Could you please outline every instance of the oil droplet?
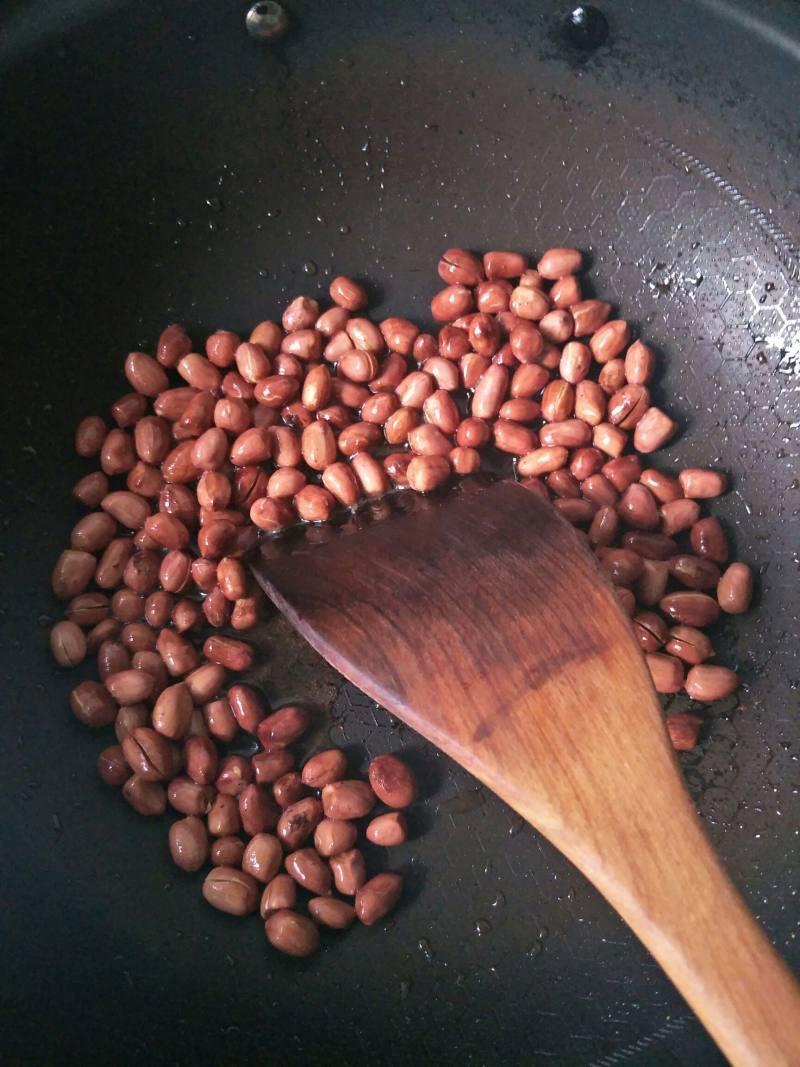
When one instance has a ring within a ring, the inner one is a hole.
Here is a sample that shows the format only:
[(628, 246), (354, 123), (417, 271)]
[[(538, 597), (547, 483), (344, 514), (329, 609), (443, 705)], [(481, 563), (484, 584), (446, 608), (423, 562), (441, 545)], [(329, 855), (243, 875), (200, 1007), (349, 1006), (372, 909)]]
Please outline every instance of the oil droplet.
[(520, 815), (513, 815), (509, 824), (508, 831), (510, 836), (514, 836), (522, 830), (524, 825), (524, 821)]
[(506, 901), (505, 896), (503, 892), (498, 890), (492, 902), (492, 907), (496, 908), (504, 905)]
[(474, 925), (474, 930), (478, 937), (482, 937), (491, 932), (492, 928), (491, 924), (487, 919), (479, 918)]
[(302, 266), (302, 270), (304, 274), (313, 276), (317, 274), (318, 269), (317, 264), (313, 261), (306, 261)]
[(224, 205), (219, 197), (214, 196), (212, 197), (207, 197), (205, 203), (213, 212), (219, 213), (224, 210)]
[(603, 13), (597, 8), (591, 5), (578, 5), (564, 19), (563, 32), (565, 39), (574, 47), (584, 50), (592, 50), (600, 46), (607, 38), (609, 31), (609, 25)]
[(344, 235), (349, 234), (351, 230), (350, 226), (346, 224), (342, 224), (339, 228), (339, 232)]
[(434, 953), (431, 944), (427, 938), (420, 938), (417, 943), (418, 948), (428, 963), (432, 962)]
[(407, 979), (403, 979), (400, 983), (400, 996), (401, 1000), (405, 1000), (408, 996), (412, 985), (411, 981)]

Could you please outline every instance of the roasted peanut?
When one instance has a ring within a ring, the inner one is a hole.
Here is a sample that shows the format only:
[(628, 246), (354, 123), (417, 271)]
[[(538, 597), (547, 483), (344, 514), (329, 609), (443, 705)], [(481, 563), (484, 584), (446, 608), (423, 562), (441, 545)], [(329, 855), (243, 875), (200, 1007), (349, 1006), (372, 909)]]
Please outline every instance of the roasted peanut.
[(655, 653), (664, 646), (668, 635), (667, 625), (662, 617), (653, 612), (647, 611), (639, 613), (635, 616), (632, 623), (635, 637), (643, 651), (647, 653)]
[(676, 423), (657, 407), (649, 407), (637, 422), (634, 432), (634, 446), (640, 453), (650, 453), (660, 448), (673, 437), (678, 427)]
[(476, 472), (480, 469), (481, 460), (480, 455), (475, 449), (462, 447), (457, 447), (448, 452), (448, 457), (452, 470), (459, 475), (464, 475)]
[(165, 738), (149, 727), (136, 727), (121, 741), (126, 761), (137, 776), (147, 781), (164, 781), (170, 779), (174, 766), (174, 757), (169, 743)]
[(191, 734), (186, 740), (183, 753), (186, 775), (194, 782), (202, 786), (211, 785), (217, 777), (218, 769), (218, 756), (217, 749), (210, 737)]
[(355, 911), (353, 906), (344, 901), (328, 897), (317, 897), (310, 900), (308, 905), (311, 916), (318, 924), (334, 929), (347, 929), (355, 920)]
[(670, 574), (683, 585), (692, 589), (703, 590), (715, 588), (720, 579), (719, 568), (712, 561), (688, 554), (677, 554), (668, 560)]
[(116, 715), (116, 707), (112, 698), (107, 689), (101, 683), (92, 681), (83, 681), (72, 690), (69, 700), (71, 709), (76, 717), (82, 724), (96, 729), (109, 725), (113, 722)]
[(242, 869), (257, 881), (265, 884), (270, 882), (278, 873), (283, 859), (283, 853), (280, 842), (274, 835), (266, 833), (257, 833), (250, 839), (245, 848), (242, 859)]
[(305, 764), (302, 771), (302, 780), (305, 785), (311, 788), (320, 789), (334, 781), (341, 780), (346, 772), (347, 764), (345, 754), (339, 749), (330, 749), (312, 756)]
[(323, 817), (321, 802), (315, 797), (306, 797), (284, 809), (278, 820), (276, 834), (287, 850), (296, 850), (310, 837)]
[(299, 771), (290, 771), (278, 778), (272, 785), (274, 799), (280, 808), (285, 809), (299, 801), (306, 794), (306, 788), (303, 783)]
[(203, 653), (208, 660), (234, 671), (243, 671), (249, 669), (253, 662), (253, 652), (250, 645), (240, 640), (219, 635), (214, 635), (206, 639), (203, 648)]
[(667, 730), (674, 749), (678, 751), (687, 751), (693, 749), (697, 743), (702, 722), (700, 718), (689, 713), (679, 713), (668, 716), (666, 720)]
[(701, 468), (687, 468), (679, 473), (678, 478), (685, 497), (689, 499), (709, 499), (723, 494), (727, 488), (727, 478), (723, 473), (713, 470)]
[(685, 687), (688, 694), (692, 699), (701, 702), (711, 702), (724, 699), (731, 695), (738, 689), (740, 682), (735, 672), (723, 666), (707, 664), (700, 664), (691, 667), (686, 677)]
[[(659, 510), (662, 532), (668, 536), (679, 533), (696, 525), (700, 512), (699, 506), (695, 501), (682, 499), (678, 499), (664, 504)], [(692, 545), (697, 555), (709, 555), (699, 549), (693, 540)]]
[(81, 420), (76, 430), (74, 441), (75, 450), (78, 455), (87, 458), (93, 457), (100, 452), (107, 435), (107, 429), (103, 419), (98, 416), (90, 416)]
[(731, 563), (719, 579), (717, 587), (717, 599), (722, 610), (728, 614), (740, 614), (746, 612), (749, 608), (753, 593), (753, 578), (751, 568), (743, 563)]
[(122, 788), (122, 795), (134, 810), (141, 815), (148, 816), (162, 815), (166, 809), (166, 795), (163, 785), (157, 782), (146, 781), (134, 773), (125, 783)]
[(227, 694), (229, 705), (239, 727), (249, 733), (255, 733), (259, 725), (265, 716), (265, 710), (264, 703), (259, 693), (252, 686), (241, 683), (237, 683), (229, 688)]
[(91, 553), (81, 550), (69, 549), (61, 553), (53, 570), (51, 579), (53, 592), (56, 597), (63, 600), (71, 599), (84, 591), (94, 576), (97, 566), (97, 562)]
[(409, 486), (417, 492), (427, 492), (431, 491), (443, 483), (450, 476), (451, 470), (449, 462), (446, 456), (438, 455), (427, 455), (423, 456), (414, 456), (410, 461), (406, 472)]
[(205, 900), (214, 907), (229, 914), (241, 916), (254, 912), (258, 905), (259, 897), (258, 882), (248, 873), (231, 867), (221, 866), (212, 868), (205, 878), (202, 890)]
[[(699, 519), (699, 505), (692, 501), (686, 501), (682, 512), (683, 522), (680, 528), (685, 529), (691, 526), (690, 539), (693, 551), (699, 556), (721, 564), (727, 561), (729, 553), (726, 537), (718, 518), (711, 516)], [(667, 520), (665, 513), (666, 508), (662, 508), (662, 519), (665, 524)]]
[[(180, 682), (167, 687), (160, 693), (153, 707), (152, 720), (154, 729), (168, 738), (175, 740), (182, 738), (188, 730), (194, 706), (191, 693), (186, 683)], [(125, 701), (130, 703), (135, 701)]]
[(431, 315), (435, 321), (443, 323), (450, 322), (472, 310), (473, 306), (473, 295), (470, 289), (460, 284), (455, 284), (447, 287), (435, 295), (430, 304)]
[(662, 505), (683, 498), (683, 493), (679, 483), (676, 479), (651, 468), (641, 471), (640, 480), (652, 493)]
[(625, 376), (628, 383), (645, 386), (652, 377), (655, 367), (655, 355), (652, 349), (641, 341), (637, 340), (627, 349), (624, 362)]
[(659, 606), (661, 611), (675, 622), (695, 627), (705, 627), (716, 621), (719, 615), (719, 606), (716, 600), (704, 593), (698, 592), (677, 592), (669, 594), (661, 599)]
[(691, 626), (679, 625), (670, 629), (668, 638), (665, 645), (665, 650), (672, 655), (692, 665), (696, 665), (714, 656), (714, 649), (708, 637), (700, 630)]
[(637, 600), (648, 607), (657, 604), (662, 598), (666, 590), (669, 574), (666, 562), (644, 558), (642, 562), (642, 574), (636, 582), (634, 588)]
[(304, 848), (292, 852), (286, 856), (284, 863), (287, 873), (301, 886), (313, 894), (325, 896), (330, 894), (332, 885), (332, 874), (328, 866), (313, 848)]
[(245, 847), (245, 843), (240, 838), (231, 836), (218, 837), (211, 845), (209, 858), (214, 867), (223, 866), (240, 867)]
[[(572, 449), (582, 449), (591, 444), (592, 436), (591, 428), (581, 420), (569, 418), (562, 421), (549, 423), (541, 427), (539, 434), (540, 444), (544, 447), (566, 447)], [(601, 464), (603, 458), (601, 454)]]
[(86, 638), (76, 622), (68, 620), (62, 620), (53, 627), (50, 633), (50, 647), (54, 658), (61, 667), (73, 667), (82, 662), (86, 655), (87, 649)]
[(218, 794), (208, 812), (207, 821), (209, 833), (213, 836), (226, 836), (238, 833), (241, 828), (237, 798), (226, 794)]
[(322, 789), (321, 799), (325, 816), (330, 819), (358, 819), (370, 813), (377, 799), (369, 783), (357, 780), (340, 780), (325, 785)]
[(588, 379), (578, 381), (575, 387), (574, 413), (577, 418), (595, 427), (602, 423), (605, 417), (607, 402), (605, 394), (597, 383)]
[(553, 307), (558, 308), (570, 308), (581, 301), (581, 289), (580, 284), (577, 278), (571, 275), (565, 275), (554, 283), (550, 290), (550, 296)]
[(317, 851), (323, 857), (332, 857), (348, 851), (353, 848), (357, 839), (357, 827), (351, 822), (343, 820), (324, 818), (318, 824), (314, 832), (314, 844)]
[(597, 551), (597, 555), (603, 569), (607, 573), (613, 584), (628, 586), (634, 583), (641, 575), (643, 568), (643, 560), (637, 553), (628, 549), (599, 547)]
[(537, 264), (538, 273), (547, 280), (557, 280), (567, 275), (573, 275), (580, 272), (582, 265), (582, 255), (577, 249), (567, 248), (552, 248), (545, 252)]
[(530, 321), (540, 321), (550, 309), (550, 300), (547, 294), (540, 289), (521, 284), (512, 291), (509, 301), (509, 310), (520, 318)]
[(515, 252), (501, 251), (491, 251), (484, 254), (483, 259), (483, 268), (488, 279), (507, 279), (518, 278), (528, 269), (528, 261), (526, 256)]
[(642, 530), (655, 530), (659, 524), (659, 517), (657, 505), (655, 499), (647, 488), (639, 483), (632, 483), (624, 492), (619, 500), (618, 509), (622, 518), (630, 525)]
[(209, 851), (208, 837), (205, 823), (198, 816), (190, 815), (172, 824), (169, 831), (169, 847), (172, 858), (176, 865), (183, 870), (190, 872), (198, 871), (207, 860)]
[(567, 448), (558, 445), (558, 447), (540, 448), (535, 449), (520, 458), (517, 464), (517, 470), (520, 476), (527, 477), (539, 476), (562, 468), (566, 464), (569, 454)]
[(90, 508), (96, 508), (108, 492), (108, 479), (102, 471), (95, 471), (79, 480), (73, 488), (72, 495), (83, 505)]
[(396, 756), (388, 754), (377, 757), (371, 761), (368, 770), (368, 778), (373, 791), (378, 798), (389, 807), (400, 809), (407, 807), (415, 800), (417, 793), (416, 781), (410, 768)]
[(310, 919), (291, 910), (283, 908), (269, 915), (265, 923), (265, 933), (270, 944), (279, 951), (294, 957), (302, 958), (312, 955), (319, 948), (319, 931)]
[(366, 880), (366, 868), (363, 856), (358, 849), (353, 848), (345, 852), (335, 855), (329, 860), (330, 868), (333, 874), (335, 889), (344, 895), (353, 896), (359, 890)]
[(105, 784), (111, 786), (122, 786), (130, 776), (130, 769), (125, 759), (121, 745), (117, 744), (106, 748), (99, 754), (96, 764), (98, 775)]
[(630, 485), (639, 480), (642, 472), (641, 463), (637, 455), (631, 454), (616, 457), (605, 462), (602, 468), (602, 473), (615, 487), (622, 494)]
[[(370, 454), (366, 452), (359, 452), (352, 456), (350, 461), (360, 489), (366, 497), (379, 496), (386, 492), (389, 487), (389, 479), (381, 463)], [(436, 428), (432, 427), (428, 428), (432, 430)]]
[(279, 746), (270, 746), (270, 750), (257, 753), (252, 757), (252, 765), (257, 782), (269, 784), (276, 781), (287, 773), (294, 769), (295, 763), (293, 755), (289, 750)]
[(386, 813), (375, 818), (370, 822), (365, 831), (367, 839), (374, 844), (385, 847), (392, 847), (404, 843), (407, 839), (408, 831), (405, 817), (399, 810)]
[(355, 908), (358, 919), (365, 925), (372, 925), (381, 919), (395, 906), (402, 892), (402, 879), (400, 875), (392, 872), (383, 872), (361, 886), (355, 897)]
[[(595, 331), (589, 341), (589, 346), (596, 361), (603, 364), (616, 357), (626, 348), (630, 340), (630, 328), (627, 322), (623, 320), (614, 320), (606, 322)], [(580, 334), (576, 323), (576, 335)]]

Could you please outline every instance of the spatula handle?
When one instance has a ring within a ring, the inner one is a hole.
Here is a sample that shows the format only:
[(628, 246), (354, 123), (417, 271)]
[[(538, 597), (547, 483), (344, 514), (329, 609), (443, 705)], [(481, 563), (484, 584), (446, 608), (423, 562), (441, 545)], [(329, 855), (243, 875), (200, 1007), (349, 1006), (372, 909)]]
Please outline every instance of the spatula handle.
[(453, 757), (551, 839), (600, 889), (667, 971), (735, 1067), (800, 1067), (800, 997), (795, 983), (750, 915), (714, 856), (685, 791), (648, 670), (630, 626), (596, 562), (557, 511), (517, 484), (500, 483), (388, 521), (370, 523), (354, 537), (337, 537), (301, 556), (262, 559), (254, 571), (270, 597), (321, 654), (360, 688)]
[(631, 812), (616, 828), (616, 838), (608, 841), (609, 852), (622, 844), (633, 861), (619, 864), (612, 854), (606, 860), (581, 849), (570, 857), (592, 880), (652, 953), (735, 1067), (798, 1067), (800, 1063), (800, 987), (744, 904), (715, 855), (675, 770), (670, 782), (654, 778), (654, 787), (661, 795), (664, 816), (658, 825), (646, 825), (648, 804), (642, 805), (643, 820)]

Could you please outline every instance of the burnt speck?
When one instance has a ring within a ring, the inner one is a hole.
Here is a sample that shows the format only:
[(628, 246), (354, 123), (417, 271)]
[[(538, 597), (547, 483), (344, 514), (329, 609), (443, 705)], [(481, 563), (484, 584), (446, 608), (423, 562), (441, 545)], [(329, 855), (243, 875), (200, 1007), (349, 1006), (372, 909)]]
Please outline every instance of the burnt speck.
[(608, 36), (609, 26), (604, 14), (597, 8), (591, 5), (579, 5), (570, 11), (564, 18), (562, 31), (565, 39), (570, 45), (576, 48), (587, 51), (595, 49), (604, 43)]

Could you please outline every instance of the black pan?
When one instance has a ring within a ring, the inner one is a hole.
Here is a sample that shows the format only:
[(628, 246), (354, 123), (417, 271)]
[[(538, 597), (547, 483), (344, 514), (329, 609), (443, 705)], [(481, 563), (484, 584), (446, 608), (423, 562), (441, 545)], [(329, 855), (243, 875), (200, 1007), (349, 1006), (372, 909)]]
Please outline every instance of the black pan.
[(70, 451), (73, 424), (124, 392), (120, 360), (130, 348), (151, 348), (163, 323), (180, 320), (198, 337), (220, 325), (242, 330), (279, 309), (288, 293), (324, 291), (331, 269), (370, 278), (377, 309), (426, 320), (437, 252), (452, 244), (540, 251), (553, 243), (575, 243), (589, 252), (596, 292), (612, 299), (664, 356), (660, 393), (686, 427), (660, 463), (714, 463), (731, 470), (733, 489), (717, 508), (743, 557), (760, 569), (759, 610), (717, 635), (724, 658), (748, 683), (740, 698), (710, 710), (700, 749), (682, 758), (687, 779), (724, 861), (781, 952), (798, 967), (797, 548), (800, 334), (797, 113), (800, 18), (794, 1), (759, 3), (600, 0), (610, 29), (603, 45), (582, 53), (561, 36), (561, 4), (536, 0), (418, 3), (292, 0), (292, 32), (279, 46), (264, 46), (246, 36), (243, 5), (226, 0), (79, 0), (3, 3), (0, 40), (4, 278), (0, 290), (3, 452), (2, 921), (2, 1048), (7, 1063), (438, 1064), (707, 1067), (723, 1062), (666, 978), (600, 898), (551, 847), (451, 763), (353, 691), (310, 666), (287, 669), (298, 646), (281, 638), (269, 684), (273, 697), (336, 694), (326, 733), (358, 754), (405, 747), (425, 786), (412, 841), (397, 860), (409, 876), (405, 901), (386, 930), (355, 929), (304, 964), (269, 953), (258, 923), (231, 920), (202, 905), (197, 881), (169, 865), (165, 821), (142, 821), (97, 782), (92, 761), (107, 739), (87, 735), (65, 709), (72, 679), (53, 667), (47, 649), (50, 568), (75, 519), (68, 488), (85, 469)]

